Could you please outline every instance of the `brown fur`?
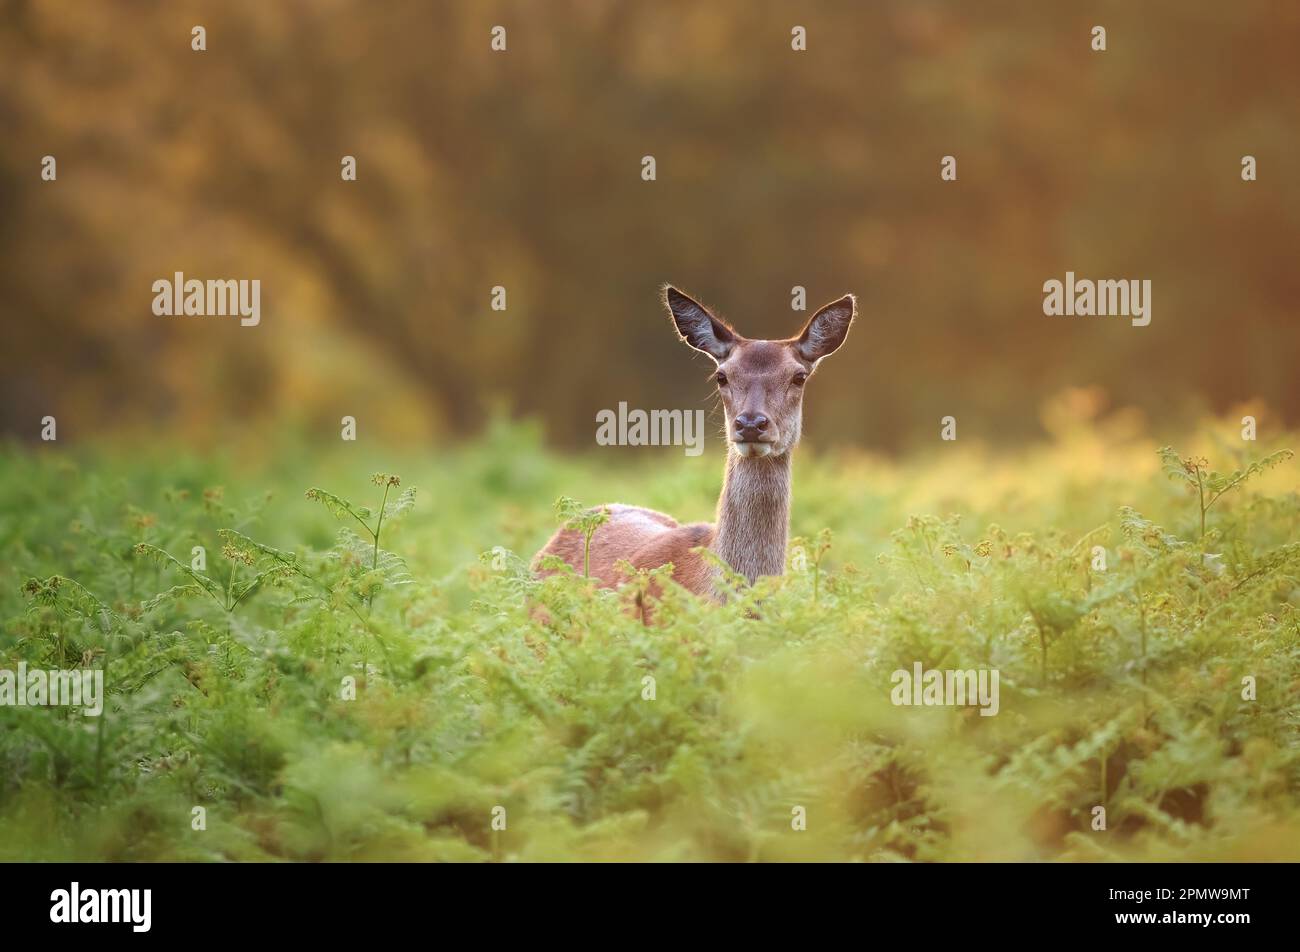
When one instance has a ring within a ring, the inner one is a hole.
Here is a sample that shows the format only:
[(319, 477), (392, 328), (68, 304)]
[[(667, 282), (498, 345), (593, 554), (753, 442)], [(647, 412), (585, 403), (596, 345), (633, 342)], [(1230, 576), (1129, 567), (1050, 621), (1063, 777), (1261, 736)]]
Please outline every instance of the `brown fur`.
[[(609, 520), (598, 528), (592, 536), (589, 556), (591, 576), (607, 587), (614, 587), (624, 579), (615, 566), (618, 561), (626, 559), (636, 568), (656, 568), (669, 562), (674, 562), (674, 580), (697, 593), (706, 589), (710, 570), (699, 554), (687, 552), (692, 547), (708, 547), (713, 541), (713, 527), (706, 523), (681, 525), (669, 516), (649, 509), (618, 504), (601, 507), (610, 511)], [(534, 567), (543, 555), (556, 554), (580, 573), (584, 567), (584, 536), (579, 530), (558, 530), (538, 554)]]
[[(842, 344), (853, 319), (856, 307), (850, 295), (824, 307), (810, 319), (799, 336), (779, 341), (747, 340), (692, 299), (671, 287), (665, 289), (665, 301), (684, 341), (715, 360), (730, 450), (714, 523), (678, 524), (672, 517), (652, 510), (619, 504), (608, 505), (609, 519), (591, 536), (590, 573), (602, 586), (613, 587), (624, 581), (615, 564), (626, 558), (636, 569), (652, 569), (672, 562), (674, 580), (696, 594), (717, 597), (714, 587), (715, 568), (695, 549), (709, 548), (751, 583), (760, 576), (783, 574), (788, 533), (792, 452), (800, 436), (804, 381), (813, 374), (821, 359)], [(584, 566), (584, 540), (581, 531), (560, 529), (533, 560), (535, 569), (543, 555), (557, 555), (580, 573)]]

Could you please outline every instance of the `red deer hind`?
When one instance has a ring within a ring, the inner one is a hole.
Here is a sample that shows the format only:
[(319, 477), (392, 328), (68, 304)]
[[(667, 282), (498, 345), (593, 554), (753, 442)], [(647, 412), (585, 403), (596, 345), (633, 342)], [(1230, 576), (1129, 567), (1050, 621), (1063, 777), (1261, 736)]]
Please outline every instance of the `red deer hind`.
[[(624, 580), (615, 565), (625, 559), (638, 569), (649, 569), (673, 563), (673, 579), (696, 594), (714, 597), (714, 567), (694, 549), (709, 548), (751, 583), (760, 576), (783, 574), (788, 533), (791, 482), (791, 454), (800, 436), (804, 387), (822, 359), (842, 346), (856, 313), (854, 296), (848, 294), (816, 311), (798, 336), (782, 340), (749, 340), (696, 301), (669, 285), (662, 296), (681, 338), (691, 347), (711, 357), (716, 364), (715, 382), (724, 408), (729, 449), (715, 523), (681, 524), (661, 512), (622, 504), (608, 504), (609, 520), (597, 528), (589, 543), (590, 574), (609, 588)], [(535, 567), (545, 555), (557, 555), (579, 572), (584, 571), (584, 536), (578, 529), (560, 529), (536, 556)]]

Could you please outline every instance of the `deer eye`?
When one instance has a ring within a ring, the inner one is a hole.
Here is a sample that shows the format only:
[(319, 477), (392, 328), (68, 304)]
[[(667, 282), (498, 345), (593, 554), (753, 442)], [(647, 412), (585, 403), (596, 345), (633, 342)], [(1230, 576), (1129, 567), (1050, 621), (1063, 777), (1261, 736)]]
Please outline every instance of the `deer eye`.
[(793, 385), (798, 386), (803, 386), (808, 376), (808, 374), (802, 371), (798, 371), (794, 376), (792, 380)]
[(726, 385), (728, 381), (725, 373), (720, 371), (715, 374), (715, 380), (719, 387)]

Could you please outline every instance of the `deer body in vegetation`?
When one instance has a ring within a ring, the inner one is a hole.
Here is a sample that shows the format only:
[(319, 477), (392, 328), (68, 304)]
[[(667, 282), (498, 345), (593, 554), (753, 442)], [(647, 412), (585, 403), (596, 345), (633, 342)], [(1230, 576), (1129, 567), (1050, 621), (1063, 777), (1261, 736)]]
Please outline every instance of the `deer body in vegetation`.
[(748, 340), (688, 295), (670, 286), (664, 289), (664, 301), (682, 339), (691, 347), (709, 356), (716, 364), (714, 378), (724, 410), (728, 455), (715, 523), (678, 524), (672, 517), (649, 509), (619, 504), (605, 506), (609, 516), (588, 541), (580, 530), (564, 528), (557, 532), (538, 554), (535, 565), (546, 555), (557, 555), (581, 573), (588, 564), (590, 575), (611, 588), (624, 580), (616, 565), (626, 559), (637, 569), (653, 569), (672, 562), (674, 580), (697, 594), (714, 596), (715, 567), (698, 550), (709, 549), (751, 583), (760, 576), (783, 574), (788, 533), (791, 484), (791, 454), (800, 437), (804, 386), (823, 358), (843, 344), (855, 315), (855, 299), (849, 294), (816, 311), (796, 337), (780, 340)]

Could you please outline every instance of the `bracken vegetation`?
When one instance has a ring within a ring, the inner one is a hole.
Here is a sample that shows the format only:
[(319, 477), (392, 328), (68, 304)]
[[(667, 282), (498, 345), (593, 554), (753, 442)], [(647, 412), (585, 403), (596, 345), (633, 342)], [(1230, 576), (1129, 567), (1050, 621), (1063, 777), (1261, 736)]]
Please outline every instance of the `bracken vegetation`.
[[(630, 610), (647, 577), (616, 591), (597, 590), (578, 572), (537, 581), (527, 562), (556, 522), (555, 498), (637, 501), (688, 519), (707, 518), (719, 484), (718, 460), (663, 455), (634, 469), (611, 457), (575, 460), (548, 455), (530, 428), (498, 422), (481, 440), (437, 456), (281, 453), (254, 468), (157, 451), (123, 455), (6, 448), (0, 490), (0, 668), (103, 668), (108, 698), (98, 719), (64, 708), (0, 707), (0, 859), (207, 860), (949, 860), (1300, 859), (1300, 503), (1290, 439), (1253, 443), (1214, 421), (1165, 450), (1118, 421), (1064, 420), (1050, 443), (1006, 457), (966, 444), (903, 461), (799, 451), (789, 572), (714, 606), (667, 587), (648, 628)], [(982, 718), (975, 707), (894, 707), (889, 674), (920, 661), (926, 668), (998, 668), (1000, 713)], [(793, 808), (806, 810), (807, 830), (792, 830)], [(1105, 807), (1106, 830), (1094, 829), (1095, 807)]]

